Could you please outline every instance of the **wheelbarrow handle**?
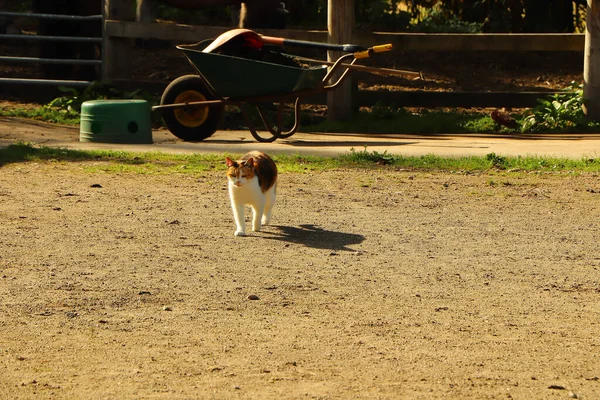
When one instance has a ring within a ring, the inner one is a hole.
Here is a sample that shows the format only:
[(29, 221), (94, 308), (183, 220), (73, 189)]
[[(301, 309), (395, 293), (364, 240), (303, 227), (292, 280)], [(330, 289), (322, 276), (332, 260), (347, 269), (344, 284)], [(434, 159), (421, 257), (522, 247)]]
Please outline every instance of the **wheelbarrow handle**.
[(392, 44), (383, 44), (385, 45), (380, 45), (374, 46), (363, 51), (354, 52), (354, 57), (357, 59), (368, 58), (372, 55), (376, 53), (384, 52), (392, 50), (393, 46)]
[(320, 49), (345, 52), (348, 53), (356, 53), (368, 51), (368, 48), (359, 45), (351, 44), (335, 44), (289, 39), (278, 37), (274, 37), (261, 35), (260, 38), (263, 43), (281, 46), (284, 47), (291, 46)]

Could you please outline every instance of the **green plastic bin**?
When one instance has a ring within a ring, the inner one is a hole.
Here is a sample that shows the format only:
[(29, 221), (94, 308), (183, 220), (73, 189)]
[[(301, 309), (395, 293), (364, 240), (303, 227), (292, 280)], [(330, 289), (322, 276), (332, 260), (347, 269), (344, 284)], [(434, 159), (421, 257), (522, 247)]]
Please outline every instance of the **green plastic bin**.
[(82, 103), (80, 118), (80, 142), (116, 143), (131, 144), (153, 144), (151, 124), (151, 106), (146, 100), (131, 99), (129, 100), (93, 100)]

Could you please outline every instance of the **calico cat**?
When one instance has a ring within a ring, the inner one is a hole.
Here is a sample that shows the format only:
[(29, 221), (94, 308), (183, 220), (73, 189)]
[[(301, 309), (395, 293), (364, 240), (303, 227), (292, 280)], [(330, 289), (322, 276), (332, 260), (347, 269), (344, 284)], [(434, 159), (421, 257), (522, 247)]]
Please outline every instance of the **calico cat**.
[(252, 222), (252, 229), (256, 232), (260, 231), (262, 226), (269, 223), (276, 195), (277, 167), (271, 158), (265, 153), (258, 151), (251, 151), (243, 156), (240, 160), (235, 161), (226, 157), (229, 196), (236, 226), (235, 236), (245, 236), (245, 224), (244, 209), (245, 205), (250, 205), (253, 213)]

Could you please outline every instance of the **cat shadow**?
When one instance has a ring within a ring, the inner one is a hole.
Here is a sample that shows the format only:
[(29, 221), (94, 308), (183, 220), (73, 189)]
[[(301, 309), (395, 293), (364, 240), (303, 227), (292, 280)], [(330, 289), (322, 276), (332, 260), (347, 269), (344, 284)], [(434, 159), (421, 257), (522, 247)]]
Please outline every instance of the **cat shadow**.
[(362, 243), (365, 238), (363, 235), (341, 232), (327, 230), (311, 224), (306, 224), (298, 226), (290, 226), (272, 225), (269, 227), (278, 231), (262, 231), (266, 234), (270, 234), (272, 239), (298, 244), (313, 248), (322, 249), (346, 251), (355, 251), (346, 246)]

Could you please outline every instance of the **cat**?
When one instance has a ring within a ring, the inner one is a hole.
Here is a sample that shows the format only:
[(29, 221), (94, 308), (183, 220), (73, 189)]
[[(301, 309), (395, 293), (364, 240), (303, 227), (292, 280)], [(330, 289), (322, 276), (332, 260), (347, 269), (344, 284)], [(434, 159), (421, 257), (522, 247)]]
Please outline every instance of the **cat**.
[(251, 151), (243, 156), (240, 160), (235, 161), (226, 156), (228, 189), (236, 227), (235, 236), (245, 236), (245, 222), (244, 211), (245, 205), (250, 205), (253, 213), (252, 222), (252, 228), (254, 232), (259, 232), (263, 226), (270, 223), (272, 208), (275, 202), (277, 178), (277, 167), (273, 160), (265, 153), (258, 151)]

